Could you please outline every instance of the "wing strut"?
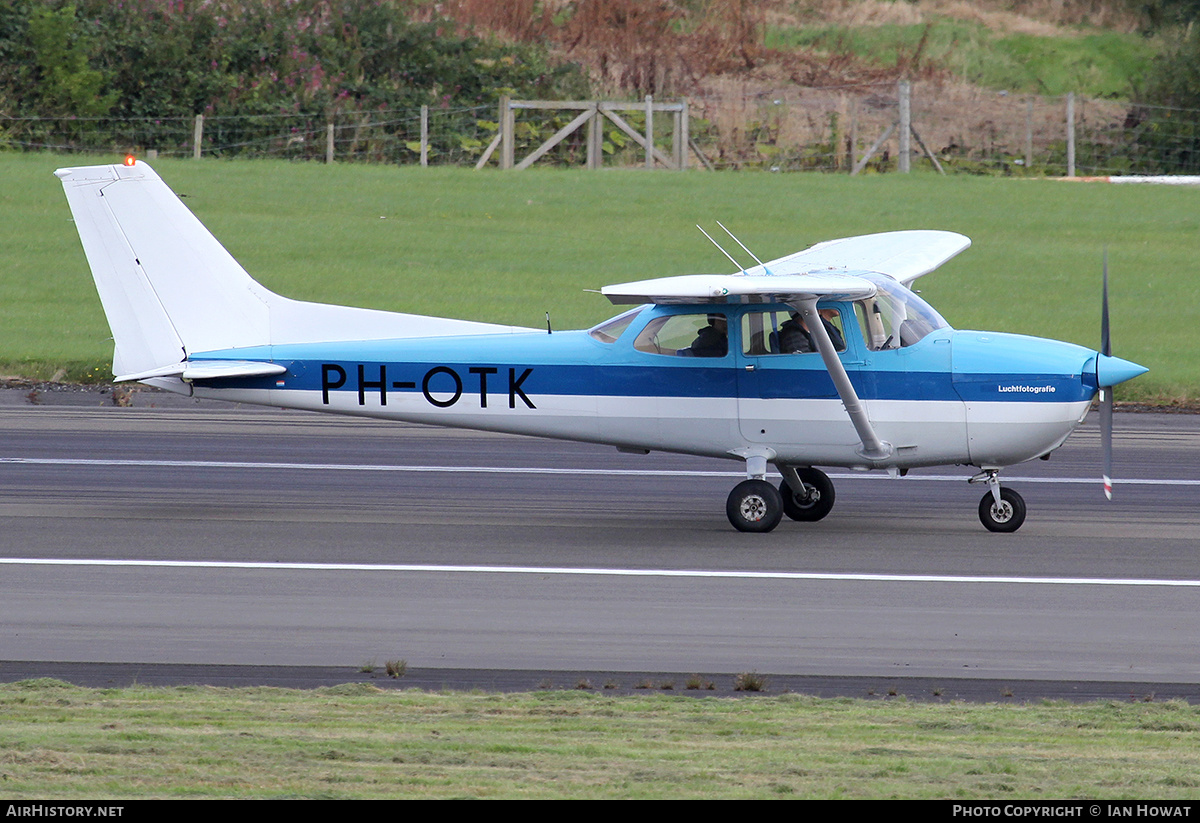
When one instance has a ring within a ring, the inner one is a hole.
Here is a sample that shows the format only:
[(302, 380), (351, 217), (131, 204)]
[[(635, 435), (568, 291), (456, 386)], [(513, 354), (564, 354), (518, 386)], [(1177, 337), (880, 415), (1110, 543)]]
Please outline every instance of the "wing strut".
[(814, 296), (799, 301), (794, 307), (798, 308), (810, 334), (816, 344), (837, 391), (862, 443), (859, 454), (870, 460), (884, 460), (892, 455), (894, 446), (878, 437), (840, 359), (817, 310), (816, 305), (819, 298)]

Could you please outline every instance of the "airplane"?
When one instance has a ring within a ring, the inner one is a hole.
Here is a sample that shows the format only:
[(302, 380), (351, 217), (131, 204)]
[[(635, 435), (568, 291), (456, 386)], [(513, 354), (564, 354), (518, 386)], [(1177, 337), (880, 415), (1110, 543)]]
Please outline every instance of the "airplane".
[[(904, 475), (912, 468), (948, 465), (977, 467), (969, 482), (986, 484), (978, 518), (992, 532), (1015, 532), (1026, 519), (1025, 500), (998, 480), (1002, 468), (1047, 455), (1065, 443), (1100, 393), (1105, 491), (1111, 497), (1111, 387), (1144, 373), (1146, 368), (1111, 355), (1107, 317), (1107, 262), (1105, 266), (1101, 350), (1028, 336), (954, 329), (910, 286), (968, 248), (971, 240), (955, 232), (927, 230), (894, 231), (826, 241), (794, 254), (745, 268), (730, 274), (681, 275), (606, 286), (600, 290), (613, 304), (632, 307), (590, 329), (564, 332), (297, 301), (273, 293), (253, 280), (147, 164), (131, 157), (123, 164), (58, 169), (60, 179), (113, 336), (115, 382), (133, 381), (199, 398), (597, 443), (634, 453), (671, 452), (741, 460), (747, 476), (727, 497), (726, 516), (738, 531), (771, 532), (783, 519), (814, 522), (830, 514), (835, 498), (833, 483), (818, 466)], [(777, 487), (765, 479), (772, 464), (783, 478)]]

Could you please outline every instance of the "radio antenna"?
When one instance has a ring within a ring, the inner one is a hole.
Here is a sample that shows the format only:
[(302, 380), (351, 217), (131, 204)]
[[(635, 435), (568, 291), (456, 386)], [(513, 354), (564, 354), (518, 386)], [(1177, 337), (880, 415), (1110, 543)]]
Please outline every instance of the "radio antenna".
[(771, 273), (764, 263), (735, 235), (725, 226), (720, 221), (716, 221), (718, 226), (724, 230), (735, 242), (761, 266), (766, 274), (770, 275)]
[(735, 265), (743, 275), (745, 273), (745, 269), (714, 239), (699, 225), (697, 223), (696, 227), (715, 246)]

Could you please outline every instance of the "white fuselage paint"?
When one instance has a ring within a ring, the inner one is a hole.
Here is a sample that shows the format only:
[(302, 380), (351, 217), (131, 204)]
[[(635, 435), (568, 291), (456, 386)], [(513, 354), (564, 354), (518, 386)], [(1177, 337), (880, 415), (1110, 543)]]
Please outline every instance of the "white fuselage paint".
[(731, 398), (562, 395), (536, 395), (532, 410), (518, 400), (511, 409), (506, 398), (489, 397), (488, 407), (482, 408), (478, 394), (465, 393), (451, 409), (431, 406), (420, 393), (389, 393), (386, 406), (370, 395), (361, 406), (355, 392), (332, 392), (326, 404), (320, 391), (217, 389), (197, 385), (193, 394), (198, 397), (440, 426), (545, 437), (640, 449), (739, 459), (738, 449), (764, 447), (775, 454), (771, 461), (780, 465), (813, 465), (855, 468), (908, 468), (953, 464), (1000, 467), (1036, 458), (1060, 446), (1080, 422), (1090, 404), (1086, 401), (1063, 403), (1024, 401), (971, 402), (915, 400), (866, 400), (869, 416), (881, 438), (894, 445), (896, 452), (886, 461), (869, 461), (857, 452), (862, 447), (839, 399), (741, 399)]

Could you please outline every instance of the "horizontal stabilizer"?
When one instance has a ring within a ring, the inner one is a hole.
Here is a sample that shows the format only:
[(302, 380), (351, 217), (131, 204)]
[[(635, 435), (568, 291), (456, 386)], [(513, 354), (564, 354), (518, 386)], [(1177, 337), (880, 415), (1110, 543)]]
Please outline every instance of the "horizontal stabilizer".
[(231, 360), (191, 360), (137, 373), (114, 377), (115, 382), (137, 381), (160, 377), (179, 377), (185, 381), (225, 378), (259, 377), (287, 373), (287, 367), (273, 363), (257, 361)]

